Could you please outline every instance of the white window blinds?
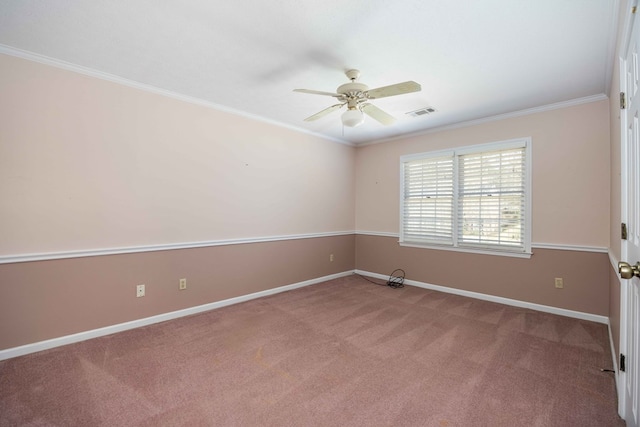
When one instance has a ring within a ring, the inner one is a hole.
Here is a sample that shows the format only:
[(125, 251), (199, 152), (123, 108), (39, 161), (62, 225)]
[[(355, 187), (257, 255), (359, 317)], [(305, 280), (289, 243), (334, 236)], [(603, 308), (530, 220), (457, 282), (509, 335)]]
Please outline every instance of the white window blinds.
[(458, 188), (458, 242), (460, 246), (507, 246), (524, 251), (525, 187), (525, 148), (511, 149), (463, 155), (458, 156), (459, 183)]
[(453, 152), (450, 155), (439, 157), (421, 159), (406, 163), (404, 169), (404, 207), (402, 220), (405, 239), (416, 242), (424, 242), (453, 244), (454, 163)]
[(401, 157), (402, 178), (401, 223), (400, 242), (422, 245), (442, 245), (460, 248), (526, 253), (530, 252), (528, 176), (528, 140), (517, 140), (460, 149), (452, 151), (406, 156)]

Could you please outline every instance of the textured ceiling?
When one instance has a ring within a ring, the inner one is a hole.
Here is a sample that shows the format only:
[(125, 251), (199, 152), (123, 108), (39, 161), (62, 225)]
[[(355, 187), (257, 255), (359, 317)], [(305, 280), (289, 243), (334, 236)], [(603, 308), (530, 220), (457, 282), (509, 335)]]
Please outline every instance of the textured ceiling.
[[(154, 87), (298, 129), (355, 144), (386, 139), (498, 115), (607, 94), (615, 45), (617, 0), (488, 0), (464, 1), (420, 0), (305, 0), (246, 0), (224, 1), (196, 0), (121, 0), (99, 1), (69, 0), (0, 0), (0, 46), (5, 53), (39, 55)], [(399, 120), (391, 126), (384, 126), (369, 117), (357, 128), (342, 128), (339, 111), (312, 123), (302, 119), (336, 103), (332, 97), (292, 92), (296, 87), (331, 92), (348, 81), (343, 72), (351, 68), (362, 70), (360, 81), (373, 88), (413, 79), (423, 86), (420, 92), (371, 101)], [(428, 106), (438, 111), (422, 117), (409, 117), (405, 113)]]

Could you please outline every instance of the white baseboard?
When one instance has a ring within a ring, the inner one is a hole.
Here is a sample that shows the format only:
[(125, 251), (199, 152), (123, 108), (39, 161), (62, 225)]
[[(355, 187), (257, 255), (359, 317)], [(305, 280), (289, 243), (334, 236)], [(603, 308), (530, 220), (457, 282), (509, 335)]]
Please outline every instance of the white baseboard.
[[(359, 270), (352, 270), (343, 272), (263, 291), (202, 305), (114, 325), (17, 347), (0, 350), (0, 361), (53, 348), (132, 329), (199, 313), (299, 288), (350, 275), (354, 273), (366, 276), (387, 280), (389, 276), (371, 272)], [(405, 280), (406, 284), (427, 289), (483, 300), (540, 311), (610, 325), (607, 317), (516, 300), (468, 291), (411, 280)], [(612, 353), (614, 352), (613, 341), (611, 341)], [(609, 328), (609, 335), (611, 340), (611, 332)], [(614, 355), (614, 365), (617, 363)]]
[[(513, 306), (570, 317), (585, 320), (592, 321), (609, 325), (608, 317), (549, 306), (512, 299), (490, 295), (448, 287), (420, 282), (412, 280), (405, 280), (404, 283), (410, 285), (427, 289), (478, 299)], [(355, 272), (362, 275), (387, 280), (389, 276), (366, 271), (356, 270)]]
[(343, 272), (279, 287), (237, 297), (158, 315), (123, 323), (39, 342), (12, 348), (0, 350), (0, 361), (32, 353), (83, 341), (161, 322), (195, 314), (267, 296), (319, 283), (353, 274), (353, 270)]

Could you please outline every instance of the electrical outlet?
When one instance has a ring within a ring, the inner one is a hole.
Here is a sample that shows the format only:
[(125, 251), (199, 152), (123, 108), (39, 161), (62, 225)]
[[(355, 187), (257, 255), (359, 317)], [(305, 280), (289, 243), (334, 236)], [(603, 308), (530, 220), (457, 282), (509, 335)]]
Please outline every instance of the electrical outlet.
[(563, 288), (563, 278), (555, 278), (555, 287), (560, 289)]
[(334, 261), (334, 254), (330, 254), (329, 261), (332, 262)]
[(144, 297), (145, 295), (145, 284), (141, 284), (136, 286), (136, 297)]
[(187, 279), (185, 278), (183, 278), (179, 280), (179, 290), (186, 290), (187, 288)]

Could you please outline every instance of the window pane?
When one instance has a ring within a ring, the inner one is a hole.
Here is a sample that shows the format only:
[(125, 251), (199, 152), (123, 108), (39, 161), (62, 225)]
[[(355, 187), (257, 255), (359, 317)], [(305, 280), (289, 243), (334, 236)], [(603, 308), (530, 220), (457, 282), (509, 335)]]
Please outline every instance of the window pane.
[(404, 171), (403, 226), (403, 234), (404, 240), (418, 242), (422, 241), (440, 243), (451, 243), (453, 232), (453, 156), (421, 159), (404, 163)]
[(486, 195), (486, 196), (465, 197), (460, 201), (461, 208), (462, 222), (460, 241), (471, 243), (500, 244), (522, 246), (522, 214), (523, 208), (520, 197), (511, 195), (499, 196)]
[(527, 156), (530, 150), (529, 143), (525, 139), (465, 148), (444, 153), (405, 156), (402, 160), (401, 242), (424, 244), (434, 243), (454, 247), (509, 251), (522, 253), (530, 251), (529, 210), (527, 172)]
[(463, 155), (459, 157), (459, 184), (458, 205), (460, 218), (458, 238), (460, 245), (481, 246), (505, 245), (509, 247), (524, 248), (524, 235), (523, 231), (524, 221), (525, 186), (524, 179), (524, 148)]

